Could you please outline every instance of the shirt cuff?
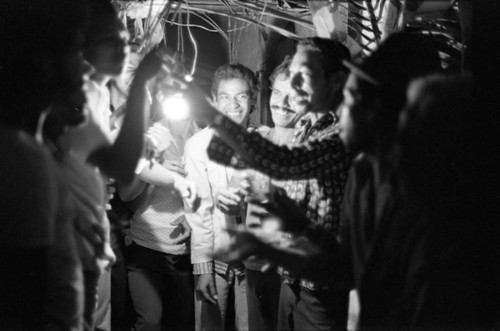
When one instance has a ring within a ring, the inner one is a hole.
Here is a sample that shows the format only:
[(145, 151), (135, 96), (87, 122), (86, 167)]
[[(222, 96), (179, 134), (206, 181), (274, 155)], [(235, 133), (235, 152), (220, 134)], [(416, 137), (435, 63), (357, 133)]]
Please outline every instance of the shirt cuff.
[(214, 266), (213, 261), (208, 261), (206, 262), (198, 263), (194, 263), (193, 266), (193, 273), (194, 275), (205, 274), (212, 274), (214, 271)]

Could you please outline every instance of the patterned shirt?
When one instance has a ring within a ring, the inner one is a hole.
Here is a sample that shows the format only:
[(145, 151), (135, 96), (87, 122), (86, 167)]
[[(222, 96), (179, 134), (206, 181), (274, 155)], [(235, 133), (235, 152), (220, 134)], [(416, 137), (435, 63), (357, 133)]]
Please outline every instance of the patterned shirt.
[[(310, 119), (307, 115), (299, 122), (295, 139), (295, 147), (277, 146), (270, 143), (265, 139), (251, 134), (246, 136), (236, 129), (224, 118), (218, 117), (213, 125), (216, 129), (223, 130), (237, 140), (247, 155), (238, 155), (220, 138), (213, 138), (208, 150), (209, 157), (215, 161), (230, 165), (237, 168), (252, 167), (273, 177), (281, 179), (290, 179), (284, 186), (290, 198), (294, 199), (306, 212), (306, 216), (313, 222), (336, 236), (339, 228), (340, 205), (347, 176), (350, 165), (350, 158), (347, 154), (338, 135), (337, 118), (332, 112), (328, 112), (316, 121), (315, 125), (310, 125)], [(310, 289), (317, 289), (322, 286), (302, 279), (301, 284)], [(294, 281), (285, 271), (284, 276), (287, 281)]]

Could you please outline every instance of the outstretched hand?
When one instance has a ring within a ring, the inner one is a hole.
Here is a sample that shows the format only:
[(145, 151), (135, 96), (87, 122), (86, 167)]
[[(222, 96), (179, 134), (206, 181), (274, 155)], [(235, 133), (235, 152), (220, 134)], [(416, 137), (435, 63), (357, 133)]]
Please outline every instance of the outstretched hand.
[[(303, 212), (303, 209), (298, 206), (292, 199), (288, 198), (284, 189), (277, 187), (273, 187), (270, 194), (270, 199), (265, 201), (251, 200), (250, 202), (263, 208), (280, 219), (281, 223), (280, 230), (286, 232), (298, 235), (310, 224), (310, 222)], [(261, 221), (264, 222), (268, 219), (276, 220), (273, 216), (271, 218), (264, 216)], [(259, 217), (264, 215), (255, 215)]]
[(138, 66), (135, 73), (135, 79), (140, 79), (146, 81), (152, 78), (160, 72), (163, 64), (162, 54), (160, 49), (156, 48), (146, 54)]
[(247, 230), (242, 226), (235, 230), (227, 230), (232, 235), (230, 244), (224, 247), (219, 249), (214, 252), (214, 259), (229, 263), (234, 263), (241, 262), (252, 255), (260, 255), (264, 253), (268, 244), (263, 240), (258, 237), (255, 233)]
[(169, 129), (159, 121), (153, 124), (153, 125), (149, 127), (145, 135), (150, 146), (154, 151), (155, 157), (165, 151), (172, 143), (172, 137)]

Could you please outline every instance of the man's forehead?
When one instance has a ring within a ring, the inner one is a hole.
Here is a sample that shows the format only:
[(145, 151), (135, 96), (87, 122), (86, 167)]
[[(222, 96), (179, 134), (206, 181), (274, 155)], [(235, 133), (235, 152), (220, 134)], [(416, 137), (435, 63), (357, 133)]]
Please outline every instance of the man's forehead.
[(224, 93), (231, 92), (240, 93), (249, 92), (250, 88), (248, 84), (244, 79), (238, 78), (231, 78), (229, 79), (221, 80), (218, 85), (218, 93)]
[(291, 89), (291, 85), (289, 84), (291, 80), (291, 77), (288, 75), (284, 73), (280, 73), (282, 74), (278, 74), (274, 80), (273, 84), (273, 88), (274, 86), (278, 86), (282, 87), (289, 86)]
[(316, 70), (322, 70), (321, 66), (320, 55), (318, 52), (311, 48), (306, 46), (298, 46), (296, 51), (292, 59), (290, 66), (291, 70), (299, 68), (304, 66)]

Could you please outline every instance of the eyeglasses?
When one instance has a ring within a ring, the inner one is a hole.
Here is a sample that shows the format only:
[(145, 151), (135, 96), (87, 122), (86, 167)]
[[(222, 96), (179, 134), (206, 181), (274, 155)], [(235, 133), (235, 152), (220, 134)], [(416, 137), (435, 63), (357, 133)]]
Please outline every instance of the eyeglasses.
[(248, 92), (244, 93), (241, 93), (234, 96), (231, 96), (227, 94), (224, 94), (218, 95), (217, 100), (222, 103), (228, 103), (232, 100), (236, 100), (236, 102), (241, 103), (247, 102), (250, 98), (250, 96)]

